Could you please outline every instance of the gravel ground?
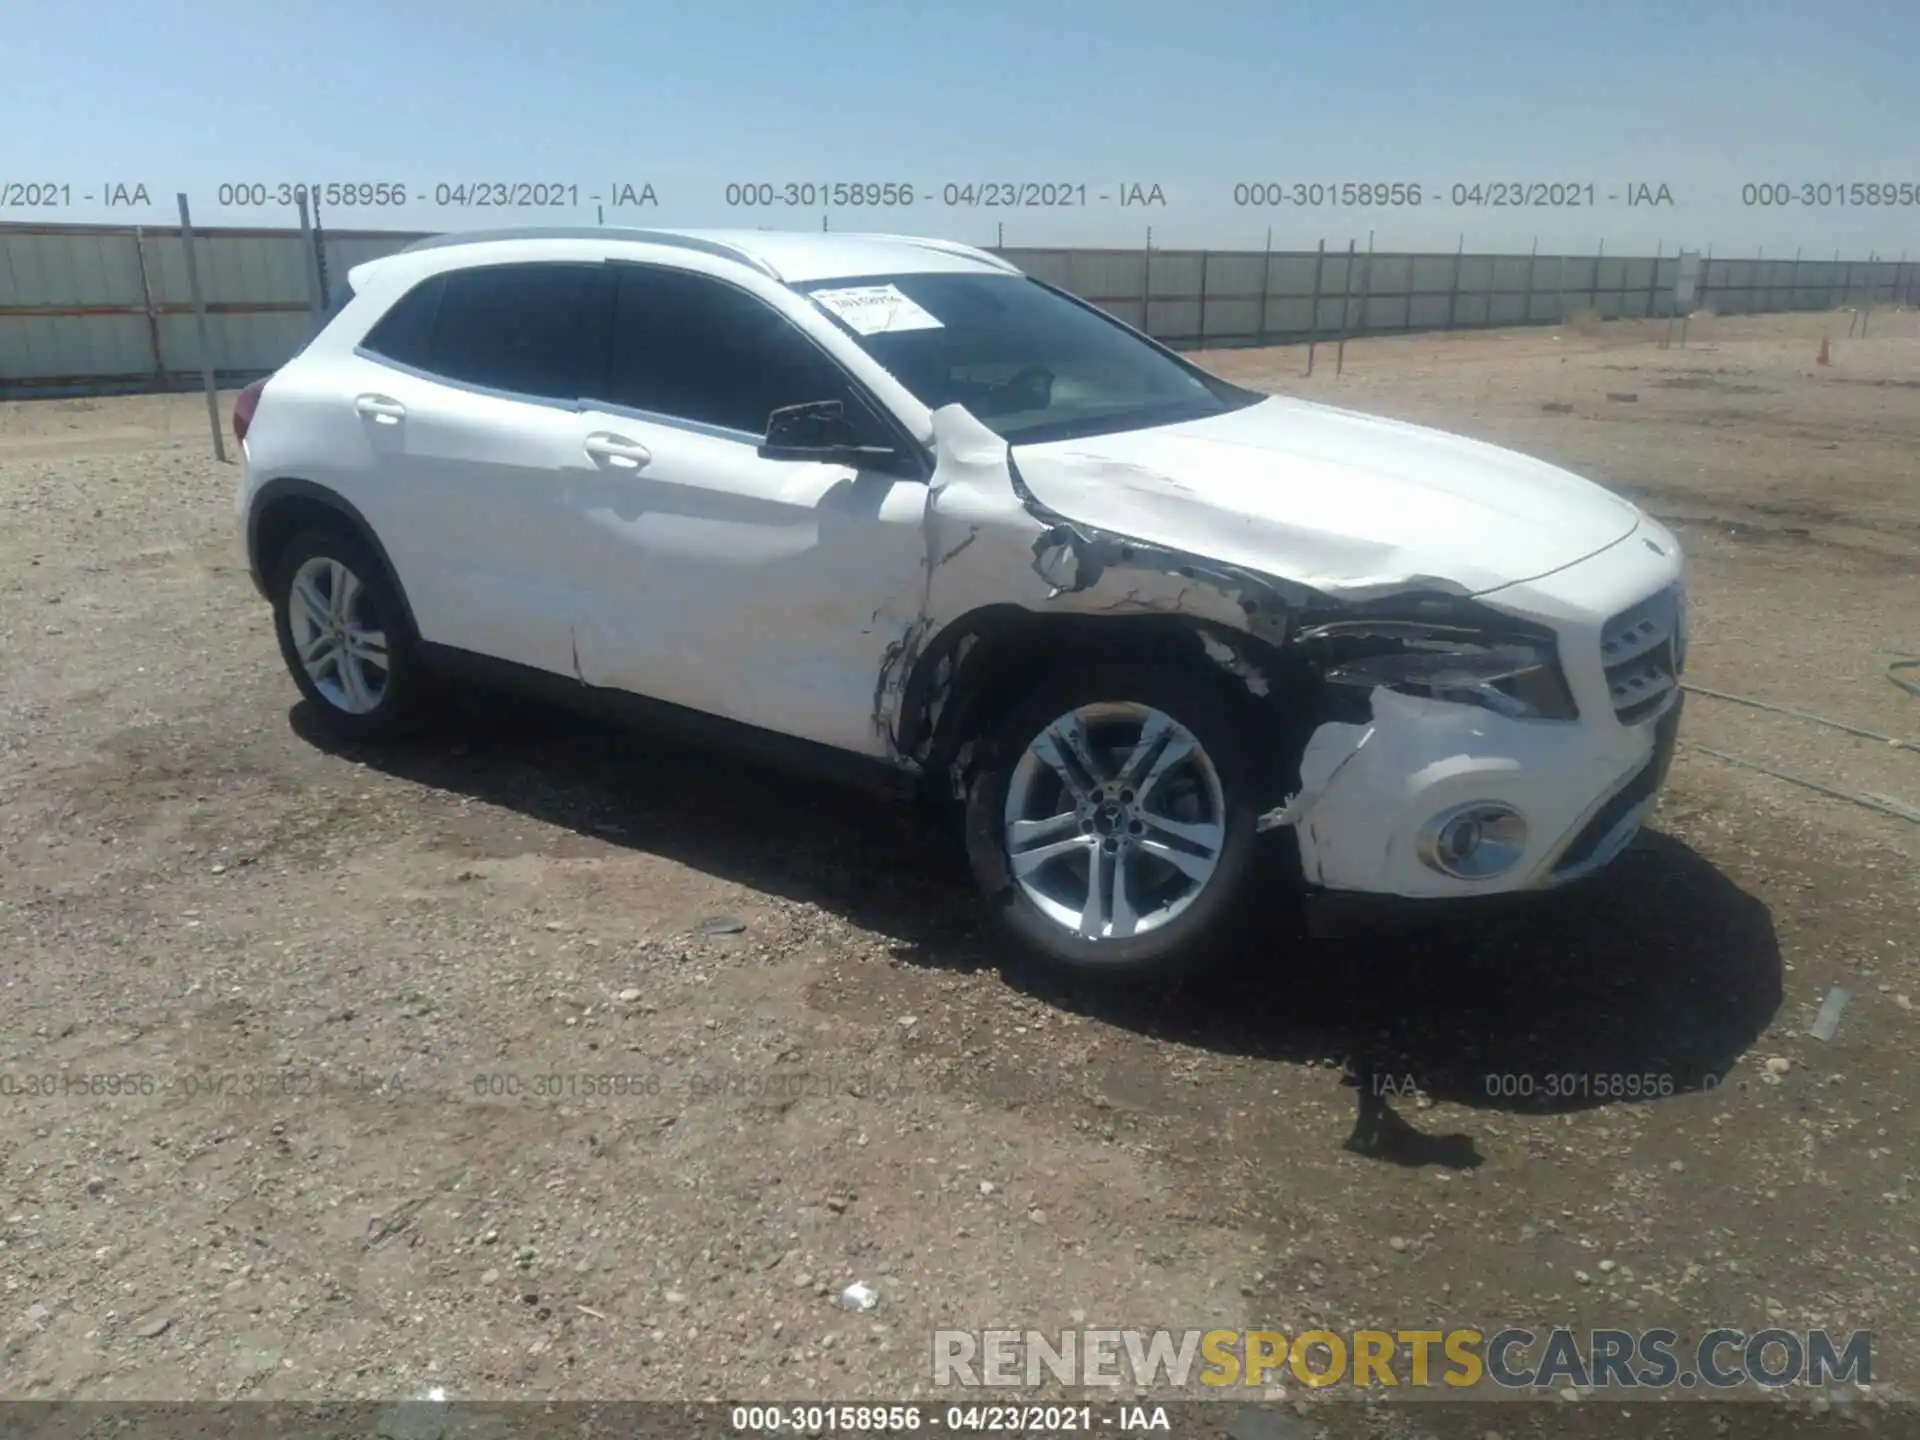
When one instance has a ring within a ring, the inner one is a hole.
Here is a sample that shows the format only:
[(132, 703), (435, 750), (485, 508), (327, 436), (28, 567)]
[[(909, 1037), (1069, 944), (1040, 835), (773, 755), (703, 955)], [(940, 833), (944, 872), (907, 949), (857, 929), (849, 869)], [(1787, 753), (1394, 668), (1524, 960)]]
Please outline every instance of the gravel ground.
[[(1914, 1225), (1920, 829), (1725, 761), (1702, 745), (1846, 791), (1920, 804), (1914, 752), (1699, 695), (1658, 822), (1593, 885), (1510, 916), (1427, 932), (1308, 943), (1278, 928), (1190, 993), (1151, 1004), (1034, 989), (973, 926), (962, 866), (946, 842), (878, 802), (522, 706), (485, 706), (396, 751), (337, 754), (308, 728), (233, 539), (233, 470), (210, 461), (199, 396), (0, 404), (0, 1392), (11, 1398), (385, 1398), (442, 1386), (455, 1397), (892, 1398), (926, 1394), (933, 1328), (1551, 1325), (1875, 1329), (1875, 1402), (1912, 1393), (1903, 1316), (1920, 1314), (1920, 1228)], [(1684, 351), (1633, 325), (1384, 340), (1320, 350), (1223, 351), (1205, 362), (1245, 382), (1443, 425), (1560, 461), (1641, 499), (1678, 530), (1693, 557), (1695, 683), (1920, 741), (1920, 708), (1883, 674), (1920, 636), (1920, 314), (1846, 338), (1847, 317), (1695, 321)], [(1349, 1064), (1409, 1091), (1375, 1154), (1343, 1149), (1358, 1112)], [(1547, 1097), (1548, 1076), (1665, 1076), (1654, 1098)], [(1833, 985), (1853, 996), (1831, 1042), (1807, 1030)], [(853, 1279), (879, 1291), (877, 1309), (846, 1314), (833, 1297)], [(610, 1093), (532, 1094), (550, 1072)]]

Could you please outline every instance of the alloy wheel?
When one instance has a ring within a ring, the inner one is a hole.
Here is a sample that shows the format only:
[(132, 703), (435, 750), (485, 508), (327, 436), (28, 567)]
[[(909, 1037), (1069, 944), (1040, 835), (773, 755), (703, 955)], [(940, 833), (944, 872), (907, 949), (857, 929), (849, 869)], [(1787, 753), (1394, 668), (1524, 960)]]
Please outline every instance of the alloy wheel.
[(313, 687), (334, 707), (348, 714), (367, 714), (377, 709), (385, 697), (391, 673), (387, 635), (370, 613), (366, 587), (347, 565), (327, 556), (315, 556), (299, 566), (292, 579), (288, 601), (288, 623), (294, 648)]
[(1081, 706), (1056, 718), (1031, 741), (1010, 775), (1003, 822), (1006, 855), (1014, 882), (1042, 914), (1085, 940), (1121, 939), (1155, 930), (1176, 918), (1196, 901), (1218, 870), (1226, 837), (1224, 793), (1217, 769), (1196, 737), (1171, 717), (1145, 704), (1105, 701)]

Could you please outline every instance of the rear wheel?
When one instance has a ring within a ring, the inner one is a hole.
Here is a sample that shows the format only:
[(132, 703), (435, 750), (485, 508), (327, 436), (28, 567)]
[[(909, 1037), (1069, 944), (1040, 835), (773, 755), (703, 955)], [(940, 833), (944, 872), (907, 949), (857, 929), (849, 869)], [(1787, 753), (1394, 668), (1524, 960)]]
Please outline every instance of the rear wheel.
[(1256, 812), (1243, 725), (1207, 678), (1177, 667), (1143, 666), (1073, 670), (1050, 681), (1012, 712), (989, 740), (968, 797), (968, 850), (977, 880), (1004, 927), (1032, 954), (1057, 970), (1096, 979), (1164, 981), (1208, 960), (1242, 920), (1254, 846)]
[(380, 561), (359, 538), (342, 529), (306, 531), (291, 540), (279, 560), (272, 587), (277, 637), (289, 672), (327, 730), (347, 740), (375, 740), (397, 733), (412, 717), (423, 678), (403, 609)]

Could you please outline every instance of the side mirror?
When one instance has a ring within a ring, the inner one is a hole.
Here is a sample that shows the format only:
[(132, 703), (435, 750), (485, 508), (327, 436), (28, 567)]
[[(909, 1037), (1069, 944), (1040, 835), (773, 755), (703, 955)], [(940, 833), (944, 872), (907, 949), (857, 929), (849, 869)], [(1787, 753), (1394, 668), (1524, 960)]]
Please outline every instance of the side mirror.
[(783, 407), (771, 412), (764, 440), (757, 450), (761, 458), (843, 464), (863, 469), (878, 468), (898, 462), (899, 454), (893, 447), (862, 444), (852, 424), (846, 419), (844, 403), (836, 399)]

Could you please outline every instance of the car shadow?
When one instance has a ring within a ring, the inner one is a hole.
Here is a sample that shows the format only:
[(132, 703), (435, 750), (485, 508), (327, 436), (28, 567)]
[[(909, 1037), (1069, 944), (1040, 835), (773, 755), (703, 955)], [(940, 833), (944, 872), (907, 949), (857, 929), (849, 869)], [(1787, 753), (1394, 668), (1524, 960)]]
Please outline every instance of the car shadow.
[(1559, 1113), (1714, 1089), (1767, 1027), (1782, 1001), (1782, 955), (1768, 909), (1682, 840), (1649, 830), (1601, 875), (1525, 905), (1454, 922), (1335, 940), (1308, 939), (1297, 915), (1280, 906), (1177, 991), (1126, 992), (1038, 977), (1008, 962), (1008, 946), (982, 924), (957, 836), (922, 813), (831, 781), (765, 768), (652, 731), (614, 725), (517, 698), (490, 696), (457, 707), (415, 738), (379, 747), (344, 747), (327, 740), (302, 702), (288, 719), (306, 741), (417, 784), (483, 801), (607, 843), (648, 852), (780, 898), (816, 905), (892, 940), (892, 954), (908, 963), (951, 969), (1002, 969), (1008, 983), (1050, 1003), (1150, 1037), (1261, 1060), (1341, 1066), (1355, 1094), (1356, 1122), (1349, 1149), (1396, 1163), (1471, 1166), (1479, 1161), (1468, 1136), (1423, 1135), (1393, 1107), (1429, 1099), (1502, 1112)]

